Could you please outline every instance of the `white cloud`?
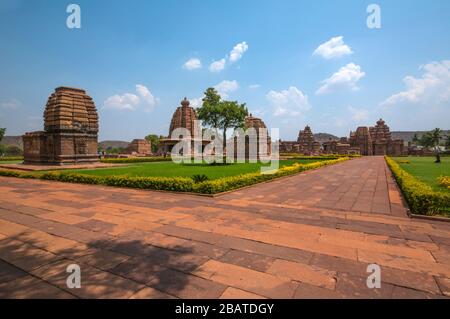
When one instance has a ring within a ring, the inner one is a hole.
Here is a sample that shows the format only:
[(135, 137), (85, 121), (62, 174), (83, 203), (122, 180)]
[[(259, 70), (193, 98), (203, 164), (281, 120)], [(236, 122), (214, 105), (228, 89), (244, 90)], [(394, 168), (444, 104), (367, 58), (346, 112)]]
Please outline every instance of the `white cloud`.
[(136, 108), (140, 101), (139, 97), (137, 95), (129, 93), (126, 93), (122, 95), (114, 95), (108, 98), (107, 99), (104, 103), (104, 108), (123, 110), (133, 110)]
[(279, 92), (272, 90), (266, 95), (267, 100), (275, 107), (274, 116), (298, 116), (312, 108), (308, 100), (308, 96), (306, 95), (300, 90), (295, 87), (291, 86), (287, 90), (283, 90)]
[(134, 110), (141, 106), (145, 111), (151, 111), (155, 105), (159, 102), (159, 99), (153, 96), (149, 89), (145, 86), (137, 83), (136, 88), (136, 94), (132, 93), (126, 93), (122, 95), (117, 94), (110, 97), (105, 100), (104, 105), (104, 109), (130, 110)]
[(219, 94), (223, 99), (228, 98), (228, 93), (235, 91), (239, 88), (239, 85), (237, 81), (233, 80), (234, 81), (225, 80), (221, 82), (214, 87), (218, 92)]
[(251, 89), (255, 89), (260, 88), (260, 85), (258, 84), (251, 84), (253, 85), (249, 85), (250, 90)]
[(425, 103), (430, 101), (435, 102), (446, 102), (450, 100), (450, 60), (444, 60), (440, 62), (433, 62), (419, 67), (423, 72), (422, 77), (418, 78), (411, 76), (406, 76), (403, 80), (406, 86), (406, 90), (398, 93), (391, 96), (382, 103), (382, 105), (392, 105), (400, 102), (419, 103)]
[(209, 70), (216, 73), (221, 72), (225, 67), (226, 60), (223, 57), (223, 59), (216, 61), (212, 62), (209, 67)]
[(322, 85), (316, 92), (316, 94), (324, 94), (329, 93), (336, 90), (345, 89), (358, 90), (357, 83), (359, 80), (365, 76), (365, 73), (362, 71), (360, 66), (353, 63), (350, 63), (345, 66), (340, 68), (338, 72), (334, 73), (331, 77), (322, 81)]
[(140, 97), (141, 100), (143, 105), (144, 106), (146, 111), (151, 111), (155, 105), (159, 102), (159, 99), (155, 97), (154, 96), (146, 86), (137, 83), (136, 87), (136, 91)]
[(244, 41), (243, 42), (236, 44), (230, 52), (228, 56), (219, 60), (215, 61), (212, 62), (209, 67), (210, 72), (218, 73), (225, 69), (228, 59), (228, 63), (231, 64), (241, 59), (243, 55), (248, 49), (249, 48), (248, 44)]
[(322, 44), (314, 51), (313, 55), (319, 55), (326, 59), (336, 58), (351, 54), (353, 53), (350, 47), (343, 42), (343, 36), (339, 36), (332, 38), (328, 41)]
[(236, 44), (230, 53), (229, 58), (230, 63), (233, 63), (237, 61), (242, 58), (243, 55), (248, 49), (249, 48), (246, 42), (245, 41), (240, 43)]
[(0, 102), (0, 106), (1, 108), (10, 109), (14, 109), (20, 107), (22, 103), (18, 100), (14, 98), (13, 98), (1, 103)]
[(190, 99), (190, 106), (194, 107), (195, 108), (201, 107), (203, 103), (203, 97), (198, 97), (200, 98), (194, 98)]
[(201, 61), (197, 58), (191, 58), (183, 64), (183, 68), (190, 71), (191, 70), (200, 69), (202, 66)]
[(369, 117), (369, 112), (368, 110), (355, 108), (351, 106), (348, 106), (348, 110), (350, 113), (351, 119), (355, 121), (364, 121), (368, 119)]

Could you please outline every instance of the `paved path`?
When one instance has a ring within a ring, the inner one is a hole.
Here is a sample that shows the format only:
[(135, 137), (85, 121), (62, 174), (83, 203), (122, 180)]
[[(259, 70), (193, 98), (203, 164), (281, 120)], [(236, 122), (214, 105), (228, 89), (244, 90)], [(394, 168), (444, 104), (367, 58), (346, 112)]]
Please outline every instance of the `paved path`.
[[(359, 159), (259, 185), (214, 198), (186, 195), (0, 177), (0, 297), (121, 298), (355, 298), (363, 297), (386, 298), (436, 298), (450, 295), (450, 224), (409, 219), (399, 193), (381, 156)], [(381, 265), (381, 289), (367, 289), (367, 266), (370, 262)], [(71, 264), (81, 265), (81, 289), (68, 289), (66, 267)]]

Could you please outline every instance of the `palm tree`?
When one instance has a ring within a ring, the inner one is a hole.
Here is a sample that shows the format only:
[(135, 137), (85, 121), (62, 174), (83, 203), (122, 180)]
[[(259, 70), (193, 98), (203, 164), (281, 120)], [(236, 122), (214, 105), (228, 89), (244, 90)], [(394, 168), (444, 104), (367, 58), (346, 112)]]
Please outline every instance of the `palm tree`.
[(441, 139), (443, 138), (442, 133), (443, 133), (441, 129), (437, 128), (434, 129), (434, 130), (430, 132), (430, 141), (435, 150), (436, 159), (435, 163), (441, 163), (440, 154), (439, 144)]

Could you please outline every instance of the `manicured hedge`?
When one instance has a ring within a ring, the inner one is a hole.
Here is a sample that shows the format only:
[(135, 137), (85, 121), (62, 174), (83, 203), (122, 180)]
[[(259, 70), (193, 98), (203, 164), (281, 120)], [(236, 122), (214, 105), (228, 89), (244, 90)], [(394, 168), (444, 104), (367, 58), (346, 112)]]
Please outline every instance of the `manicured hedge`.
[(440, 186), (447, 188), (450, 190), (450, 176), (441, 176), (437, 178), (437, 181)]
[(443, 214), (450, 217), (450, 193), (436, 191), (430, 186), (422, 182), (404, 170), (392, 159), (386, 156), (385, 159), (406, 199), (409, 205), (411, 210), (414, 214), (429, 215), (434, 215)]
[(60, 172), (40, 173), (29, 173), (7, 170), (0, 170), (0, 175), (5, 176), (23, 178), (31, 178), (74, 183), (93, 184), (143, 189), (160, 190), (183, 192), (190, 192), (208, 194), (214, 194), (235, 189), (280, 177), (289, 175), (304, 171), (318, 168), (324, 166), (334, 164), (348, 160), (350, 158), (340, 158), (333, 160), (328, 160), (307, 164), (302, 164), (296, 163), (290, 166), (286, 166), (279, 169), (276, 173), (270, 174), (252, 173), (212, 180), (208, 180), (196, 183), (192, 178), (176, 177), (139, 177), (117, 176), (101, 176), (85, 175), (77, 173)]
[(171, 157), (133, 157), (131, 158), (107, 158), (101, 159), (102, 164), (103, 163), (118, 163), (116, 164), (123, 163), (133, 163), (150, 162), (154, 162), (171, 161)]

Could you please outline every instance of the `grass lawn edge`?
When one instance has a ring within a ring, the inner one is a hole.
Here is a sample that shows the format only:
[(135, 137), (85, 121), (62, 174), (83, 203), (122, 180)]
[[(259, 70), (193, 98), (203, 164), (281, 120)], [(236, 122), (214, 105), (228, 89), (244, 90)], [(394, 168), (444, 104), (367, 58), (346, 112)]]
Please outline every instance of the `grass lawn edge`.
[(388, 156), (384, 156), (385, 160), (408, 206), (409, 215), (415, 217), (429, 217), (438, 220), (442, 220), (446, 219), (450, 221), (450, 194), (434, 190), (431, 186), (423, 182), (411, 174), (405, 171), (395, 160)]

